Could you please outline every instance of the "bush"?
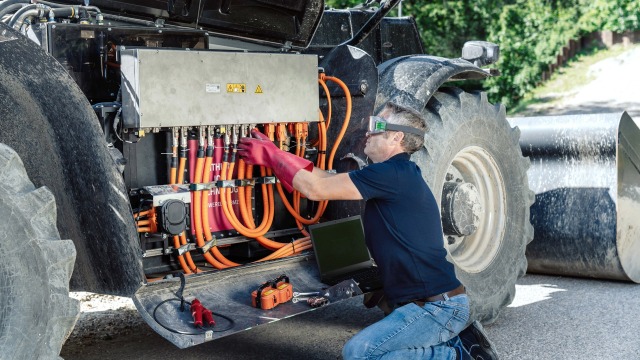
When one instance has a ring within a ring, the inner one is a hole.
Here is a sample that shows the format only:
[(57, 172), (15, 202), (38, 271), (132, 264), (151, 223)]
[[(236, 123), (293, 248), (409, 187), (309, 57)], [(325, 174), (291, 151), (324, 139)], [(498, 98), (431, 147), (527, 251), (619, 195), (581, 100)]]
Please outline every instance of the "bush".
[[(459, 57), (462, 46), (466, 40), (486, 40), (500, 44), (501, 58), (496, 65), (503, 75), (483, 82), (492, 102), (500, 102), (509, 107), (515, 106), (521, 98), (538, 84), (548, 64), (555, 62), (556, 56), (569, 40), (594, 31), (609, 30), (617, 32), (640, 30), (640, 0), (479, 0), (473, 1), (457, 0), (427, 1), (403, 0), (403, 15), (410, 15), (415, 18), (427, 53), (438, 56)], [(354, 6), (362, 2), (353, 0), (328, 0), (327, 5), (338, 7)]]

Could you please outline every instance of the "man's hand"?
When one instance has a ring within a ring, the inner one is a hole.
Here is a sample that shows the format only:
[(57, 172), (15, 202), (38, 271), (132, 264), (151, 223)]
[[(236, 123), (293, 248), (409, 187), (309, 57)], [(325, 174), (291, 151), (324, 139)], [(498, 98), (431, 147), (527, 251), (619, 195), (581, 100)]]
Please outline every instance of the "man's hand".
[(311, 172), (313, 168), (313, 163), (305, 159), (279, 149), (271, 142), (269, 138), (261, 133), (257, 129), (253, 129), (251, 133), (254, 138), (245, 137), (240, 139), (238, 147), (239, 155), (245, 162), (249, 164), (266, 166), (272, 168), (278, 178), (284, 187), (291, 193), (292, 189), (293, 178), (297, 172), (303, 169)]

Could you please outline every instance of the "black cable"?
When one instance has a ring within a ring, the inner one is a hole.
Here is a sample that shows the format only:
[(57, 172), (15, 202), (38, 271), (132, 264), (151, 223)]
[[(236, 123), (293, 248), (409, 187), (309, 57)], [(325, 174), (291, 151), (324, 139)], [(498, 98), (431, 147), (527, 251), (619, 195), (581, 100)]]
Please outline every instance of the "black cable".
[(226, 331), (230, 329), (234, 326), (234, 322), (231, 318), (221, 314), (212, 311), (212, 315), (215, 315), (222, 318), (226, 319), (229, 323), (228, 327), (221, 329), (210, 329), (206, 330), (201, 327), (202, 331), (196, 332), (189, 332), (173, 329), (168, 326), (161, 323), (157, 317), (157, 311), (159, 307), (168, 302), (173, 301), (179, 301), (180, 303), (179, 312), (185, 312), (184, 303), (189, 304), (191, 306), (190, 302), (185, 301), (183, 294), (186, 284), (186, 278), (183, 273), (179, 273), (180, 281), (180, 286), (178, 290), (175, 294), (176, 298), (167, 299), (161, 302), (154, 308), (153, 315), (154, 320), (162, 327), (171, 332), (184, 335), (200, 335), (205, 333), (208, 331), (218, 332), (222, 332)]
[[(156, 306), (153, 312), (153, 317), (156, 322), (162, 327), (167, 330), (173, 333), (184, 335), (199, 335), (204, 334), (208, 331), (218, 332), (222, 332), (230, 330), (234, 326), (235, 322), (229, 317), (222, 314), (218, 313), (212, 311), (212, 314), (216, 316), (224, 319), (228, 321), (229, 325), (225, 328), (221, 329), (217, 329), (213, 328), (207, 329), (202, 328), (202, 330), (197, 332), (189, 332), (175, 329), (168, 326), (159, 321), (157, 314), (157, 310), (163, 305), (171, 301), (181, 302), (181, 299), (177, 298), (171, 298), (163, 301)], [(191, 305), (190, 301), (185, 303)]]

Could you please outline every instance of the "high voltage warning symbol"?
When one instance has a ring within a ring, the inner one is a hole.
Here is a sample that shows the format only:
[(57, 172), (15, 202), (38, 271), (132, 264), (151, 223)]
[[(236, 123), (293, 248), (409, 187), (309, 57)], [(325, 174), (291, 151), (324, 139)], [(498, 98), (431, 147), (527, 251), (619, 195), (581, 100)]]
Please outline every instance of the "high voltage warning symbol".
[(258, 85), (255, 91), (256, 94), (261, 94), (263, 93), (262, 89), (260, 85)]
[(246, 92), (246, 88), (245, 84), (241, 83), (227, 83), (226, 87), (228, 93), (244, 93)]

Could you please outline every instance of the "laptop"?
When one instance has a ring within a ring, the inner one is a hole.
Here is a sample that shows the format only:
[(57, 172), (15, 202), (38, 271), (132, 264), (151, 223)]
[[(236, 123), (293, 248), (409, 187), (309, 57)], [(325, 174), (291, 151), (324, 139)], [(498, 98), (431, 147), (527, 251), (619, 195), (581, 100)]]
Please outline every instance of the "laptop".
[(363, 226), (360, 215), (352, 217), (310, 225), (309, 230), (320, 272), (321, 282), (330, 285), (334, 285), (344, 280), (354, 279), (363, 292), (375, 291), (382, 288), (382, 282), (376, 265), (371, 257), (365, 242)]

